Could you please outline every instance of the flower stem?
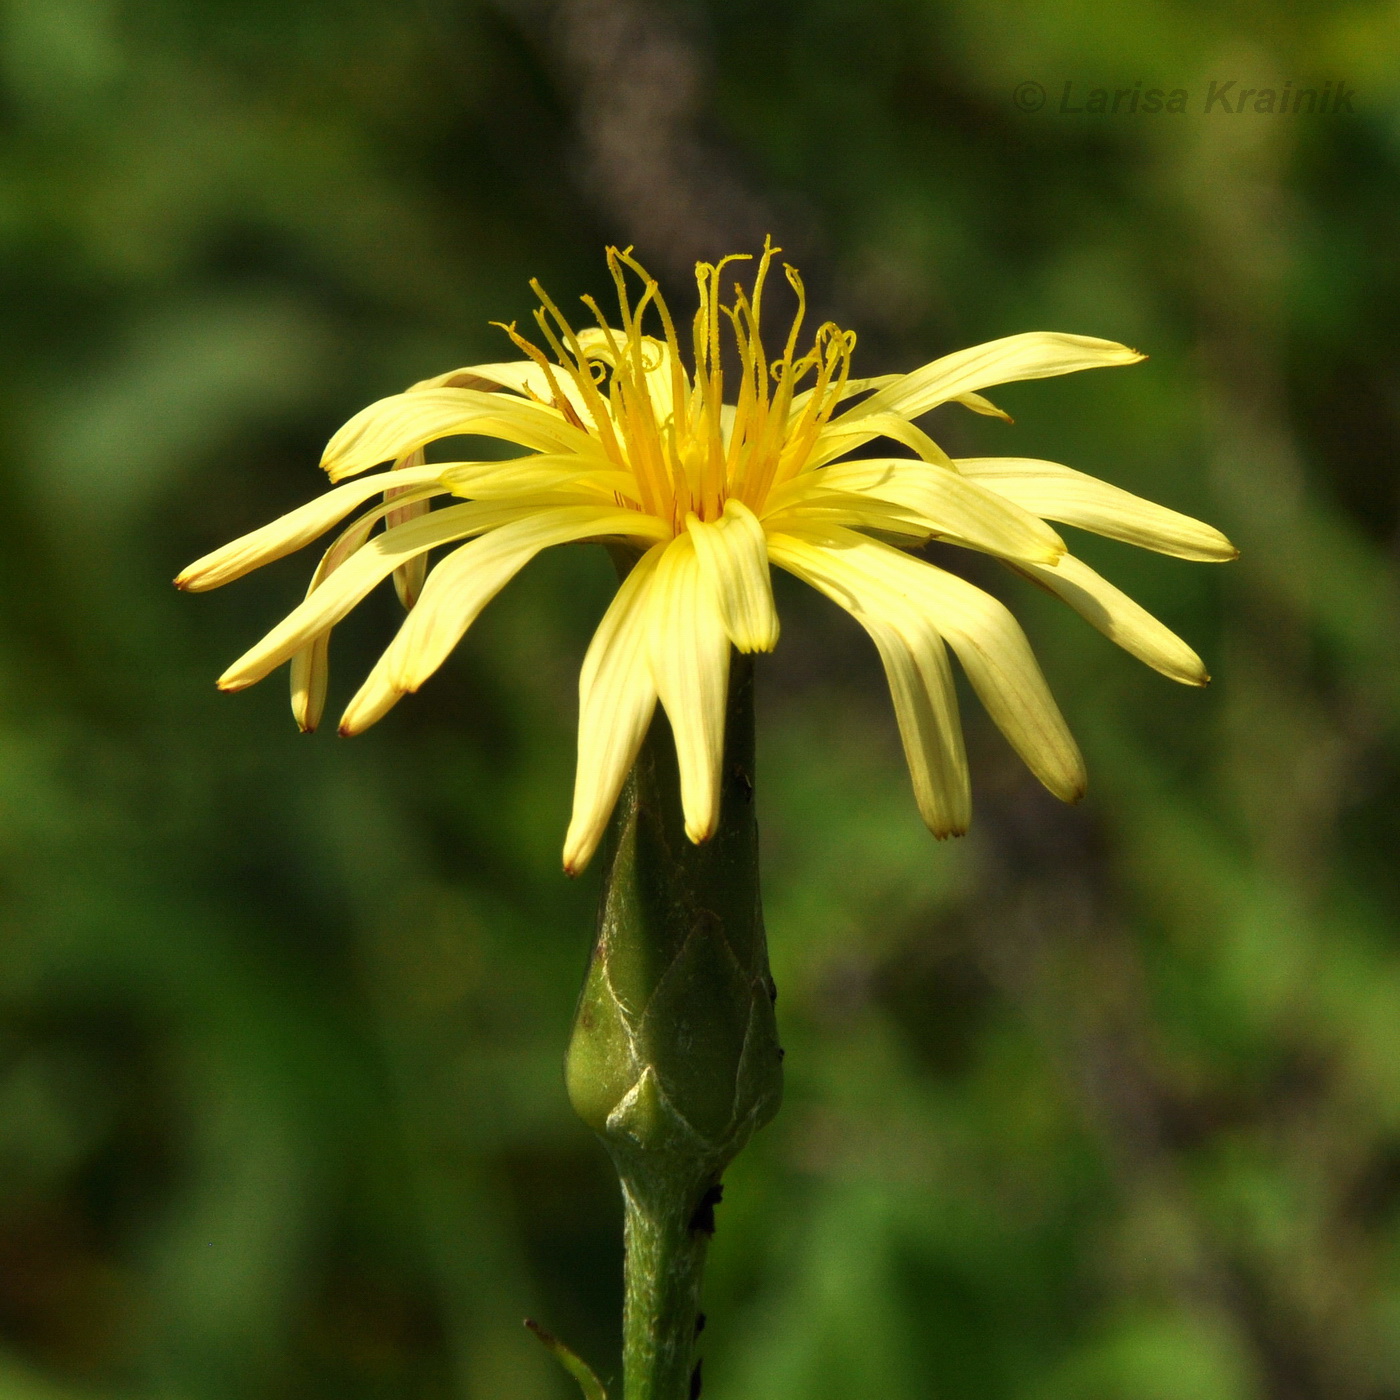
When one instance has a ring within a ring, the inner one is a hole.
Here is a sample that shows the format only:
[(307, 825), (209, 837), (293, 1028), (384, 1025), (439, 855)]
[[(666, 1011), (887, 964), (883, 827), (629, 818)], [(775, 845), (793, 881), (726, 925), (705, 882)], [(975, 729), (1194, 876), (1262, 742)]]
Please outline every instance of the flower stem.
[(753, 800), (753, 679), (750, 659), (735, 656), (730, 679), (720, 825), (711, 842), (695, 847), (684, 836), (674, 744), (664, 716), (658, 714), (619, 802), (610, 841), (595, 946), (577, 1014), (566, 1069), (575, 1110), (602, 1136), (620, 1176), (625, 1208), (624, 1400), (689, 1400), (699, 1383), (693, 1360), (702, 1273), (722, 1172), (755, 1131), (776, 1114), (781, 1096), (781, 1062), (759, 894), (757, 829)]
[(632, 1192), (624, 1182), (625, 1230), (625, 1292), (623, 1326), (624, 1400), (682, 1400), (698, 1389), (698, 1374), (692, 1358), (698, 1330), (701, 1282), (710, 1235), (694, 1227), (677, 1194), (668, 1199), (646, 1199)]

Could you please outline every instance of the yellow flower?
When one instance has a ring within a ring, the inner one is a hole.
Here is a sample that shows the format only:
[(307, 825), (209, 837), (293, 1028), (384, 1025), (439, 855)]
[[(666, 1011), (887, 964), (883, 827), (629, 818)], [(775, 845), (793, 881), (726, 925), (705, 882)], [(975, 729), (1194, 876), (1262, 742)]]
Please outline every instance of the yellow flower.
[[(185, 589), (210, 589), (305, 545), (378, 496), (323, 555), (303, 603), (222, 675), (220, 687), (241, 690), (290, 660), (294, 714), (303, 728), (315, 728), (324, 702), (330, 629), (391, 574), (409, 614), (345, 712), (340, 732), (359, 733), (437, 669), (487, 603), (538, 551), (582, 539), (628, 543), (641, 553), (597, 629), (581, 670), (577, 783), (563, 863), (572, 874), (591, 858), (659, 699), (675, 733), (687, 834), (698, 843), (717, 825), (729, 650), (771, 651), (779, 637), (769, 564), (802, 578), (851, 613), (872, 637), (885, 667), (921, 816), (937, 837), (963, 833), (970, 818), (969, 782), (948, 646), (1001, 731), (1051, 793), (1072, 802), (1084, 791), (1083, 762), (1019, 627), (1002, 603), (961, 578), (904, 551), (934, 538), (992, 555), (1057, 595), (1118, 644), (1176, 681), (1205, 684), (1202, 662), (1178, 637), (1068, 551), (1049, 519), (1187, 559), (1227, 560), (1236, 552), (1219, 531), (1062, 465), (1023, 458), (951, 459), (912, 421), (944, 402), (1006, 417), (976, 391), (991, 385), (1137, 361), (1139, 353), (1105, 340), (1050, 332), (1015, 335), (943, 357), (908, 374), (850, 378), (854, 335), (824, 323), (800, 352), (805, 296), (796, 270), (783, 266), (798, 305), (782, 354), (770, 361), (759, 333), (764, 286), (777, 249), (765, 244), (751, 290), (721, 301), (722, 262), (697, 265), (698, 302), (687, 370), (674, 324), (656, 283), (626, 251), (607, 253), (620, 304), (615, 326), (585, 297), (597, 325), (576, 331), (539, 286), (536, 320), (548, 353), (504, 326), (525, 359), (458, 370), (371, 404), (333, 436), (322, 462), (334, 483), (355, 479), (192, 564), (176, 582)], [(497, 437), (528, 451), (510, 460), (424, 464), (425, 444), (461, 434)], [(730, 341), (738, 392), (726, 403), (722, 341)], [(850, 456), (882, 438), (913, 455)], [(458, 544), (425, 575), (428, 551)], [(463, 501), (432, 510), (432, 498), (451, 494)], [(642, 329), (650, 314), (661, 335)]]

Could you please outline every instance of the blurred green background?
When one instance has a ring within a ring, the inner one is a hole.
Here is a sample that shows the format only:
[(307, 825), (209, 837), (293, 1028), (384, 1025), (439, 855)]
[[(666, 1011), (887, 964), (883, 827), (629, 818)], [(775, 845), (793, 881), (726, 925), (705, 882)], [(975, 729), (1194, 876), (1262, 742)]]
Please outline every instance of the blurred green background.
[[(311, 558), (290, 559), (210, 597), (180, 597), (167, 582), (191, 558), (314, 494), (322, 442), (359, 405), (426, 375), (505, 354), (488, 320), (527, 316), (534, 274), (562, 301), (605, 289), (603, 242), (627, 242), (666, 276), (772, 232), (807, 275), (820, 310), (859, 330), (861, 372), (910, 368), (950, 349), (1030, 328), (1105, 335), (1150, 352), (1146, 365), (1000, 390), (1015, 426), (943, 411), (931, 428), (954, 453), (1051, 457), (1220, 524), (1244, 550), (1233, 566), (1195, 566), (1092, 540), (1083, 553), (1198, 646), (1216, 679), (1204, 694), (1172, 687), (1012, 576), (973, 572), (1021, 615), (1090, 761), (1091, 796), (1074, 810), (1043, 796), (970, 704), (977, 811), (971, 836), (941, 847), (918, 824), (874, 651), (846, 616), (796, 587), (780, 587), (784, 642), (761, 668), (760, 782), (769, 924), (789, 1069), (787, 1106), (730, 1172), (707, 1293), (706, 1400), (1379, 1400), (1400, 1395), (1400, 703), (1396, 587), (1400, 417), (1400, 16), (1393, 4), (900, 0), (717, 0), (678, 10), (647, 0), (142, 0), (6, 0), (0, 7), (1, 564), (0, 572), (0, 1397), (8, 1400), (555, 1399), (570, 1387), (519, 1326), (528, 1311), (615, 1375), (621, 1215), (606, 1158), (566, 1106), (560, 1059), (590, 937), (597, 871), (571, 884), (557, 868), (571, 785), (576, 666), (613, 585), (601, 548), (555, 551), (508, 588), (437, 680), (360, 740), (296, 734), (280, 680), (224, 698), (212, 678), (301, 595)], [(1245, 87), (1349, 85), (1355, 114), (1201, 114), (1211, 80)], [(1188, 89), (1186, 115), (1061, 115), (1063, 83)], [(394, 624), (390, 590), (337, 632), (333, 699), (347, 697)], [(1050, 93), (1038, 113), (1012, 102), (1028, 80)]]

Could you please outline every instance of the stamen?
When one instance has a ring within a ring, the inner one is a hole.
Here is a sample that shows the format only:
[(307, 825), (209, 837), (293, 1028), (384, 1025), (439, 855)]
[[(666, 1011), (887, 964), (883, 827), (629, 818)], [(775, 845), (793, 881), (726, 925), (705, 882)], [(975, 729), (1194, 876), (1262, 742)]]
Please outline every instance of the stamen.
[[(542, 309), (534, 314), (536, 321), (555, 353), (561, 366), (573, 377), (585, 401), (597, 420), (598, 431), (606, 452), (621, 468), (626, 469), (627, 461), (617, 441), (607, 409), (587, 364), (587, 359), (570, 324), (546, 294), (537, 279), (531, 279), (530, 286), (542, 302)], [(570, 353), (566, 353), (543, 313), (547, 309), (564, 333), (570, 347)]]
[[(809, 457), (817, 435), (829, 420), (841, 398), (848, 377), (851, 358), (855, 344), (855, 332), (843, 332), (833, 323), (828, 322), (818, 329), (811, 355), (821, 357), (817, 367), (818, 376), (797, 428), (789, 434), (772, 487), (780, 484), (796, 474)], [(838, 377), (832, 386), (833, 373)]]
[(619, 300), (626, 344), (620, 345), (593, 297), (586, 295), (581, 299), (593, 313), (606, 337), (613, 357), (613, 370), (610, 389), (615, 421), (623, 435), (628, 457), (648, 508), (661, 514), (673, 495), (650, 395), (645, 380), (646, 367), (643, 342), (640, 332), (640, 318), (650, 297), (645, 291), (635, 313), (630, 309), (619, 269), (610, 258), (610, 265), (619, 284)]
[(783, 358), (791, 363), (806, 311), (805, 287), (797, 270), (789, 264), (784, 264), (784, 273), (798, 300), (798, 307), (790, 329), (789, 335)]
[(625, 280), (622, 273), (618, 250), (610, 246), (606, 251), (609, 272), (616, 286), (624, 333), (630, 341), (633, 331), (633, 324)]
[[(572, 404), (563, 393), (554, 375), (554, 367), (537, 347), (518, 333), (514, 323), (491, 322), (490, 324), (505, 331), (515, 345), (542, 369), (552, 394), (553, 404), (573, 426), (586, 431), (585, 425)], [(526, 385), (532, 398), (538, 398)]]
[[(855, 338), (829, 322), (819, 326), (805, 355), (797, 351), (808, 308), (804, 284), (791, 264), (782, 266), (797, 303), (781, 357), (770, 363), (762, 339), (762, 301), (770, 268), (781, 249), (766, 237), (749, 291), (735, 283), (732, 304), (721, 299), (723, 269), (749, 255), (729, 255), (715, 263), (695, 264), (698, 304), (691, 326), (693, 373), (687, 376), (673, 317), (656, 281), (627, 249), (608, 248), (608, 267), (617, 293), (620, 329), (610, 324), (592, 296), (582, 298), (602, 333), (587, 352), (570, 324), (537, 283), (530, 284), (542, 300), (535, 319), (561, 370), (571, 376), (597, 422), (593, 430), (613, 460), (634, 478), (642, 508), (669, 521), (677, 534), (692, 513), (705, 522), (719, 518), (729, 497), (741, 499), (758, 511), (774, 486), (800, 471), (810, 457), (817, 437), (839, 404), (848, 380)], [(543, 370), (561, 411), (574, 420), (579, 415), (560, 390), (555, 367), (509, 326), (511, 338)], [(726, 409), (721, 324), (728, 324), (739, 363), (737, 403)], [(662, 340), (645, 333), (645, 316), (653, 305), (661, 322)], [(671, 393), (668, 411), (658, 374), (667, 355)], [(798, 413), (793, 408), (798, 388), (810, 374), (816, 378)], [(635, 299), (626, 273), (637, 275), (642, 287)]]
[(742, 491), (765, 427), (766, 393), (766, 378), (758, 336), (757, 322), (740, 288), (736, 288), (736, 308), (723, 308), (731, 322), (743, 371), (735, 417), (727, 452), (726, 470), (728, 494), (739, 495)]

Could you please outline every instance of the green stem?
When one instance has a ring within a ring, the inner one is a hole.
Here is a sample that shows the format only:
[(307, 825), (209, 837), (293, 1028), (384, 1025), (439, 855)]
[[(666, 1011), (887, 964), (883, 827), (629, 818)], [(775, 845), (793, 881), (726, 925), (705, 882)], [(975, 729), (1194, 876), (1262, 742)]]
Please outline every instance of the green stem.
[(687, 1400), (690, 1394), (701, 1279), (720, 1176), (756, 1130), (775, 1115), (781, 1098), (781, 1064), (759, 894), (757, 829), (753, 799), (753, 684), (750, 658), (735, 656), (730, 681), (720, 825), (711, 842), (695, 847), (684, 834), (673, 740), (664, 716), (658, 714), (619, 802), (610, 841), (596, 941), (571, 1040), (567, 1068), (570, 1096), (578, 1113), (602, 1136), (620, 1176), (625, 1206), (624, 1400)]
[(692, 1392), (694, 1342), (697, 1335), (701, 1284), (709, 1238), (709, 1231), (695, 1228), (680, 1199), (648, 1200), (631, 1192), (624, 1181), (625, 1235), (625, 1294), (623, 1324), (624, 1400), (679, 1400)]

